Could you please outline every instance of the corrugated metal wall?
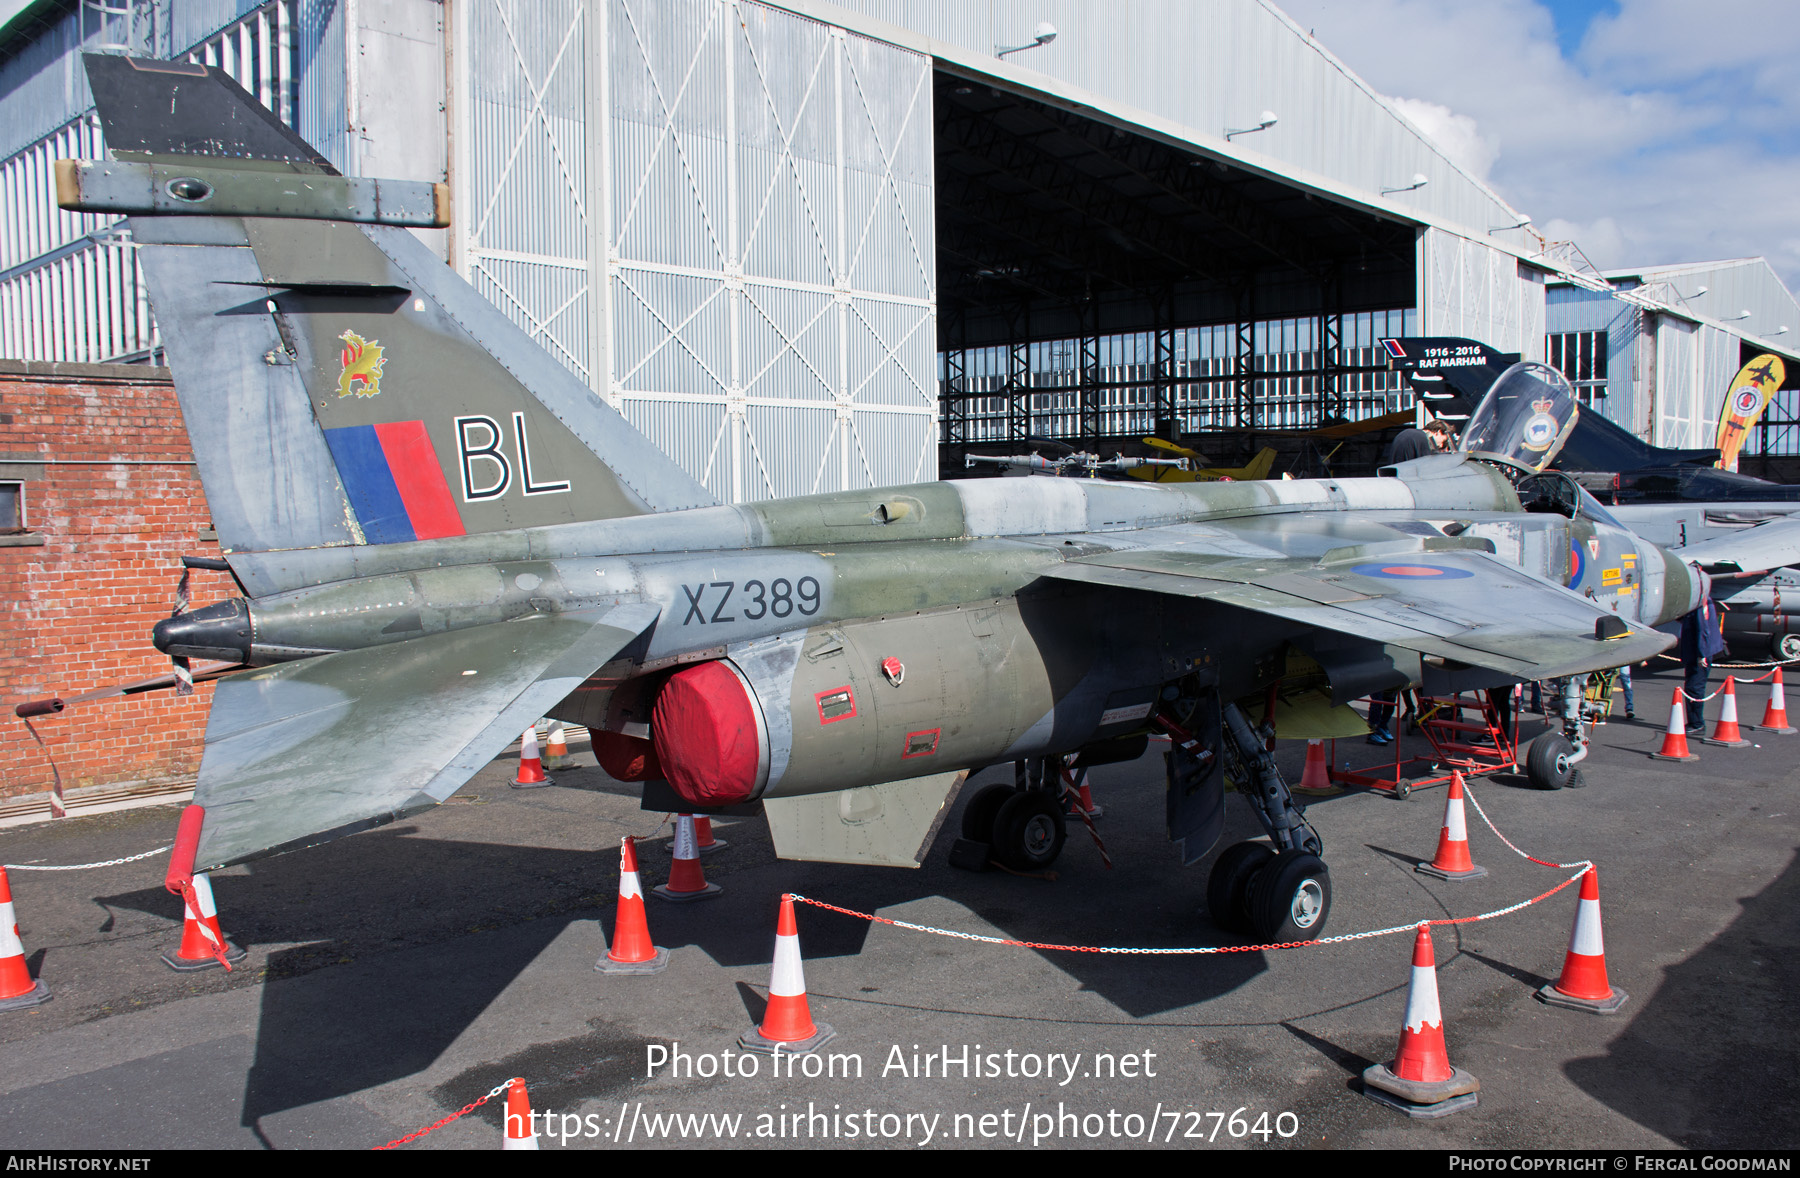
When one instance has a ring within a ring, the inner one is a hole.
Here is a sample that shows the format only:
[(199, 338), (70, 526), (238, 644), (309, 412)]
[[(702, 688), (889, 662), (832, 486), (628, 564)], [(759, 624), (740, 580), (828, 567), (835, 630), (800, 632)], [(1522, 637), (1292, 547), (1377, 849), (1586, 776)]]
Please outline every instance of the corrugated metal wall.
[(472, 281), (581, 378), (725, 501), (739, 501), (935, 478), (936, 417), (930, 59), (762, 5), (715, 0), (563, 0), (548, 4), (471, 0), (458, 8), (458, 218), (455, 259)]
[(208, 0), (175, 8), (145, 3), (134, 16), (110, 16), (102, 21), (86, 8), (70, 16), (53, 33), (10, 63), (8, 69), (50, 47), (61, 53), (33, 79), (7, 78), (14, 86), (4, 97), (7, 128), (59, 116), (63, 125), (15, 150), (0, 166), (0, 331), (0, 356), (32, 360), (88, 362), (144, 358), (160, 346), (133, 247), (118, 218), (66, 213), (56, 207), (52, 164), (58, 158), (103, 159), (104, 145), (80, 63), (80, 51), (106, 47), (144, 53), (169, 44), (185, 46), (184, 58), (220, 67), (284, 120), (294, 122), (297, 90), (296, 7), (335, 7), (336, 0), (276, 0), (258, 5), (241, 0)]
[[(1060, 33), (1053, 42), (1006, 58), (1008, 64), (1073, 84), (1098, 96), (1171, 120), (1256, 163), (1302, 170), (1372, 195), (1409, 184), (1415, 172), (1429, 178), (1426, 186), (1380, 198), (1391, 208), (1427, 212), (1484, 237), (1491, 226), (1512, 224), (1513, 210), (1383, 102), (1379, 95), (1267, 0), (1131, 0), (1115, 3), (1067, 0), (829, 0), (832, 6), (858, 12), (969, 51), (971, 59), (992, 62), (996, 48), (1030, 44), (1036, 23), (1048, 20)], [(1276, 126), (1223, 143), (1226, 130), (1254, 127), (1265, 108), (1279, 115)], [(803, 12), (818, 6), (807, 0), (776, 0)], [(1508, 229), (1508, 241), (1520, 245), (1523, 233)]]
[(1544, 351), (1545, 315), (1545, 290), (1543, 273), (1521, 265), (1514, 256), (1477, 241), (1434, 228), (1424, 229), (1418, 252), (1420, 300), (1424, 310), (1422, 334), (1464, 337), (1482, 341), (1503, 352), (1518, 352), (1527, 360), (1542, 360)]

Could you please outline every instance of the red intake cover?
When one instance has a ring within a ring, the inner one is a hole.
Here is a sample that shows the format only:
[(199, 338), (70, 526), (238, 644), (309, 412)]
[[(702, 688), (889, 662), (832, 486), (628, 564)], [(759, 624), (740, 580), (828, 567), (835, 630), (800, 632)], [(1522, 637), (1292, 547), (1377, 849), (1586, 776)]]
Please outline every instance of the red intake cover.
[(657, 697), (652, 716), (653, 743), (666, 780), (683, 797), (697, 806), (728, 805), (748, 800), (758, 787), (761, 752), (756, 704), (739, 674), (723, 661), (711, 661), (687, 668), (670, 677)]
[(592, 748), (600, 768), (617, 781), (634, 782), (661, 777), (662, 773), (652, 741), (613, 732), (590, 731)]

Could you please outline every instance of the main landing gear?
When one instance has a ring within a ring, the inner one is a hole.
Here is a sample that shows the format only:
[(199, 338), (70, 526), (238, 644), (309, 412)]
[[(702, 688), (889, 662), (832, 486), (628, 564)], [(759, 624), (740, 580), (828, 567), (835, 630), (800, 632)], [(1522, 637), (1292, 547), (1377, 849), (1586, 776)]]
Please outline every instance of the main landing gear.
[(1241, 842), (1226, 849), (1217, 859), (1208, 880), (1207, 902), (1214, 920), (1222, 929), (1263, 943), (1276, 944), (1317, 939), (1325, 928), (1331, 901), (1330, 873), (1320, 855), (1322, 843), (1297, 806), (1267, 747), (1267, 733), (1257, 733), (1234, 703), (1222, 707), (1227, 769), (1270, 837), (1271, 843)]
[(975, 793), (965, 808), (962, 819), (962, 839), (953, 853), (953, 863), (968, 843), (987, 847), (986, 856), (1018, 871), (1033, 872), (1048, 869), (1059, 856), (1065, 844), (1067, 831), (1061, 799), (1062, 758), (1051, 757), (1015, 762), (1015, 785), (992, 784)]

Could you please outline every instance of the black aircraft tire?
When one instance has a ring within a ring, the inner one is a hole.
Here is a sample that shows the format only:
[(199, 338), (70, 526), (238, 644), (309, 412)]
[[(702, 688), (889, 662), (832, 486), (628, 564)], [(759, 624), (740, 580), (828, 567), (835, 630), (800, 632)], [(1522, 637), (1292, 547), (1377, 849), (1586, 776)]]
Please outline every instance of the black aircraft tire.
[(1320, 857), (1296, 849), (1281, 852), (1263, 869), (1252, 889), (1249, 906), (1253, 926), (1251, 932), (1260, 944), (1277, 944), (1314, 940), (1321, 937), (1329, 915), (1331, 891), (1329, 869)]
[(1019, 792), (1011, 785), (991, 784), (976, 792), (966, 805), (962, 817), (962, 836), (967, 839), (987, 844), (995, 841), (995, 820), (1002, 806)]
[(1569, 784), (1574, 772), (1574, 767), (1569, 760), (1575, 750), (1569, 741), (1559, 733), (1546, 733), (1533, 740), (1528, 747), (1526, 762), (1527, 776), (1535, 787), (1545, 790), (1560, 790)]
[(1785, 633), (1773, 638), (1771, 645), (1771, 652), (1775, 660), (1786, 662), (1800, 660), (1800, 634), (1792, 633)]
[(993, 824), (992, 850), (1002, 863), (1018, 871), (1040, 871), (1049, 867), (1059, 856), (1066, 839), (1066, 824), (1061, 806), (1055, 796), (1043, 791), (1016, 792), (1001, 806)]
[(1249, 899), (1252, 885), (1256, 877), (1276, 856), (1270, 844), (1259, 842), (1241, 842), (1226, 849), (1215, 862), (1208, 879), (1207, 906), (1215, 924), (1224, 931), (1238, 935), (1248, 935), (1251, 930)]

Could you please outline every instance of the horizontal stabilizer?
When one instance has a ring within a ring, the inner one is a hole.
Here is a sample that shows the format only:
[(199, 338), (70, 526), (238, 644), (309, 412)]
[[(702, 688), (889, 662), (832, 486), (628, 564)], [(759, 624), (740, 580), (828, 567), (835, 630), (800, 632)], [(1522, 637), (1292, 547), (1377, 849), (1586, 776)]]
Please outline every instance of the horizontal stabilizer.
[(835, 792), (765, 799), (763, 806), (778, 857), (784, 859), (917, 868), (924, 858), (969, 773), (965, 770)]
[(1741, 572), (1762, 571), (1800, 563), (1800, 519), (1782, 518), (1734, 533), (1719, 536), (1672, 551), (1681, 560), (1698, 564), (1710, 571), (1732, 571)]
[(221, 680), (214, 696), (195, 800), (207, 812), (195, 866), (200, 871), (317, 843), (387, 822), (443, 801), (533, 723), (653, 624), (661, 607), (636, 602), (603, 611), (535, 616), (293, 662)]

